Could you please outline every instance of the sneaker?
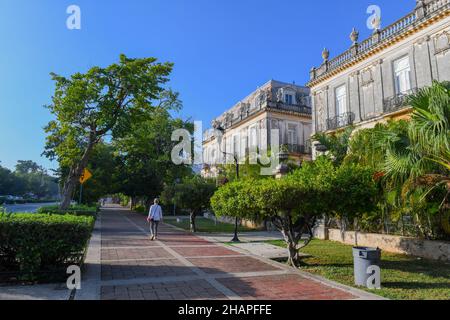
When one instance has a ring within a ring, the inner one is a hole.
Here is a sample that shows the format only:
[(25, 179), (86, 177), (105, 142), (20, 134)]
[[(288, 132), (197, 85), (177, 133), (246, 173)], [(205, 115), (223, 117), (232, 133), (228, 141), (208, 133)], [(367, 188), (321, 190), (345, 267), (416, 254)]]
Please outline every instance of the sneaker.
[(155, 240), (155, 237), (153, 236), (151, 236), (150, 240), (153, 241)]

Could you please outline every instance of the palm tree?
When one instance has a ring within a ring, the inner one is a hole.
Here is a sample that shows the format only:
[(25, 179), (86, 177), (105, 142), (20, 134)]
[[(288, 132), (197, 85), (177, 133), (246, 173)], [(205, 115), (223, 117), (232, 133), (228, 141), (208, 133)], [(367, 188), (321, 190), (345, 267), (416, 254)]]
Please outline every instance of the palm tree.
[(336, 165), (340, 165), (344, 160), (347, 155), (349, 147), (350, 140), (354, 129), (353, 127), (349, 127), (344, 130), (335, 134), (317, 133), (312, 137), (312, 140), (319, 143), (320, 145), (324, 146), (328, 153), (333, 159), (333, 160)]
[(387, 180), (392, 186), (401, 186), (401, 193), (404, 198), (417, 199), (417, 192), (422, 191), (422, 202), (434, 191), (438, 189), (445, 190), (443, 199), (439, 207), (441, 214), (450, 209), (450, 93), (450, 83), (433, 82), (432, 86), (420, 90), (415, 94), (408, 97), (407, 103), (413, 107), (412, 117), (406, 129), (398, 132), (386, 131), (380, 142), (385, 147), (385, 160), (383, 165)]

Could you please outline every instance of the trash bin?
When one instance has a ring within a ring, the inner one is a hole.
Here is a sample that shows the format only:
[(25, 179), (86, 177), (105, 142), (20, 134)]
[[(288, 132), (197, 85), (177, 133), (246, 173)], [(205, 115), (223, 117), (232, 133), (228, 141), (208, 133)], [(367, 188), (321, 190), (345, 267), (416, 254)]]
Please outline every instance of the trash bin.
[(367, 287), (367, 280), (371, 275), (367, 273), (367, 269), (371, 266), (375, 265), (380, 267), (381, 255), (381, 249), (377, 248), (363, 247), (353, 247), (354, 265), (354, 269), (355, 285), (360, 286)]

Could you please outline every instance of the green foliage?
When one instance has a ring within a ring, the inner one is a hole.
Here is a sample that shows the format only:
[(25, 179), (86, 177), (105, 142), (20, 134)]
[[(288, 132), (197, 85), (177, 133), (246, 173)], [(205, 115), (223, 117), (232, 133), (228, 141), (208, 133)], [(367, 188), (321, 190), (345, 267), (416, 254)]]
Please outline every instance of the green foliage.
[(195, 176), (184, 179), (181, 183), (173, 185), (166, 185), (161, 195), (161, 199), (165, 205), (176, 204), (177, 206), (189, 211), (191, 218), (191, 229), (194, 233), (196, 230), (195, 221), (195, 217), (210, 207), (210, 199), (213, 195), (216, 189), (215, 181), (210, 181), (199, 176), (195, 174)]
[[(118, 153), (113, 145), (100, 142), (95, 147), (87, 166), (88, 170), (92, 173), (92, 178), (87, 181), (83, 186), (82, 199), (83, 204), (97, 203), (103, 196), (110, 194), (114, 194), (120, 185), (120, 181), (116, 181), (114, 173), (119, 163), (118, 157)], [(79, 189), (75, 194), (79, 195)]]
[(347, 155), (349, 147), (350, 140), (354, 129), (351, 126), (343, 131), (335, 134), (318, 133), (313, 136), (312, 140), (322, 145), (327, 149), (327, 153), (332, 157), (335, 164), (340, 165), (344, 160)]
[(61, 210), (60, 211), (59, 206), (46, 206), (42, 207), (37, 210), (37, 213), (41, 214), (64, 215), (69, 214), (67, 215), (84, 216), (92, 217), (96, 218), (99, 211), (99, 207), (96, 206), (92, 207), (85, 205), (74, 205), (65, 210)]
[(0, 269), (4, 271), (19, 272), (21, 280), (35, 280), (40, 279), (40, 272), (59, 272), (63, 277), (65, 273), (64, 267), (75, 264), (79, 265), (82, 263), (86, 247), (92, 231), (94, 219), (90, 217), (80, 217), (69, 215), (25, 214), (0, 214), (0, 257), (2, 261)]
[[(47, 174), (46, 170), (32, 161), (24, 161), (20, 160), (17, 162), (16, 169), (14, 172), (0, 166), (0, 195), (10, 195), (21, 196), (31, 201), (35, 198), (43, 199), (44, 198), (56, 198), (58, 194), (58, 189), (57, 178), (51, 176)], [(0, 199), (0, 203), (5, 202), (6, 199)]]
[(169, 81), (168, 77), (172, 70), (173, 65), (169, 63), (158, 63), (156, 58), (131, 59), (121, 54), (119, 63), (113, 64), (105, 68), (93, 67), (85, 73), (76, 73), (68, 78), (54, 74), (52, 76), (56, 86), (52, 101), (48, 108), (56, 119), (50, 122), (45, 129), (47, 136), (46, 146), (44, 154), (51, 159), (57, 159), (62, 168), (67, 168), (65, 183), (63, 189), (63, 199), (61, 203), (61, 209), (66, 209), (69, 205), (74, 190), (83, 171), (87, 166), (97, 144), (108, 134), (113, 141), (127, 135), (132, 127), (145, 120), (157, 109), (170, 110), (179, 110), (178, 95), (163, 86)]
[(172, 133), (178, 129), (185, 129), (193, 132), (193, 127), (191, 123), (185, 122), (180, 119), (173, 118), (167, 110), (158, 108), (144, 120), (142, 120), (138, 123), (130, 125), (128, 133), (114, 142), (114, 146), (119, 154), (118, 163), (116, 170), (117, 191), (134, 199), (139, 198), (143, 199), (147, 206), (152, 202), (154, 198), (158, 197), (166, 184), (172, 184), (175, 179), (191, 175), (193, 170), (189, 167), (184, 165), (175, 165), (171, 158), (171, 152), (176, 143), (171, 140)]
[(434, 82), (431, 87), (420, 89), (417, 94), (411, 95), (406, 102), (413, 107), (411, 121), (392, 121), (385, 124), (379, 124), (373, 129), (361, 130), (354, 135), (350, 143), (350, 151), (345, 160), (346, 163), (359, 163), (370, 166), (376, 170), (385, 190), (380, 195), (380, 209), (387, 212), (391, 219), (395, 221), (404, 216), (412, 217), (421, 236), (434, 239), (440, 233), (439, 229), (446, 229), (439, 222), (450, 209), (450, 112), (450, 84)]
[(256, 181), (252, 179), (242, 179), (224, 185), (219, 188), (210, 199), (210, 203), (214, 213), (218, 216), (225, 216), (245, 218), (251, 218), (255, 219), (260, 212), (260, 210), (254, 200), (255, 200), (251, 193), (247, 193), (254, 186)]
[(305, 234), (309, 234), (309, 238), (305, 240), (303, 246), (307, 245), (313, 236), (312, 230), (318, 217), (324, 215), (345, 217), (349, 219), (354, 219), (360, 217), (367, 212), (374, 210), (375, 198), (377, 194), (377, 187), (373, 177), (373, 170), (355, 165), (347, 165), (336, 168), (327, 157), (321, 157), (315, 162), (305, 163), (303, 167), (295, 171), (283, 179), (242, 180), (229, 183), (221, 187), (214, 195), (211, 200), (211, 204), (215, 213), (220, 216), (233, 216), (256, 219), (270, 219), (275, 226), (282, 232), (288, 245), (290, 256), (289, 263), (297, 266), (299, 262), (298, 245)]

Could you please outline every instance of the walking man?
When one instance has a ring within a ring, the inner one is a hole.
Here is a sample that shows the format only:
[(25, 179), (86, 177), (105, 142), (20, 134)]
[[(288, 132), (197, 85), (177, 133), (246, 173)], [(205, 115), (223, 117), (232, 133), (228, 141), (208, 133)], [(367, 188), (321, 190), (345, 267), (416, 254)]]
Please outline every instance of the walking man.
[(161, 221), (162, 221), (163, 217), (162, 209), (160, 205), (159, 204), (159, 199), (154, 199), (154, 204), (150, 207), (149, 214), (147, 220), (150, 224), (151, 240), (157, 240), (158, 232), (158, 226)]

